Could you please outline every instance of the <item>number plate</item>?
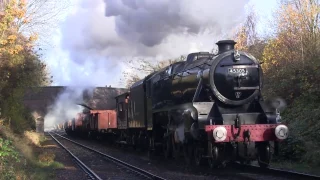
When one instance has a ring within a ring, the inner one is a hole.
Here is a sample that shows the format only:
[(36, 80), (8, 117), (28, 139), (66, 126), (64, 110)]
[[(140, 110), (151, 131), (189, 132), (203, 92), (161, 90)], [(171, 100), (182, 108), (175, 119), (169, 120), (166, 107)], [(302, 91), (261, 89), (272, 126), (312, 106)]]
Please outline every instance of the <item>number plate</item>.
[(246, 74), (247, 73), (247, 69), (243, 68), (228, 68), (228, 72), (232, 74)]

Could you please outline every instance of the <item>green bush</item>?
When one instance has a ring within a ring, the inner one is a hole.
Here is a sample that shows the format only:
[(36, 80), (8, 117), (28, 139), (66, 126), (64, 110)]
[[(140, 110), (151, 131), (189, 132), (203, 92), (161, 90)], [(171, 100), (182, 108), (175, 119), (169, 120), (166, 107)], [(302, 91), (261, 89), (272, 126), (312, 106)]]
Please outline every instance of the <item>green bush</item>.
[(15, 171), (14, 166), (12, 162), (20, 162), (19, 158), (20, 158), (19, 154), (14, 148), (11, 141), (9, 140), (5, 140), (2, 138), (0, 138), (0, 166), (2, 167), (0, 170), (1, 177), (0, 179), (15, 179)]
[(281, 144), (280, 149), (280, 157), (283, 159), (310, 163), (316, 165), (320, 165), (320, 141), (319, 143), (320, 135), (320, 96), (316, 93), (309, 94), (303, 95), (295, 99), (291, 105), (284, 111), (282, 115), (284, 123), (288, 124), (290, 134), (288, 139)]
[(31, 115), (30, 111), (24, 107), (23, 103), (23, 95), (24, 91), (21, 89), (16, 89), (11, 91), (13, 92), (7, 97), (5, 102), (3, 102), (3, 107), (1, 108), (2, 112), (1, 112), (4, 118), (4, 124), (9, 126), (14, 132), (20, 134), (24, 132), (26, 130), (34, 130), (35, 128), (35, 121)]

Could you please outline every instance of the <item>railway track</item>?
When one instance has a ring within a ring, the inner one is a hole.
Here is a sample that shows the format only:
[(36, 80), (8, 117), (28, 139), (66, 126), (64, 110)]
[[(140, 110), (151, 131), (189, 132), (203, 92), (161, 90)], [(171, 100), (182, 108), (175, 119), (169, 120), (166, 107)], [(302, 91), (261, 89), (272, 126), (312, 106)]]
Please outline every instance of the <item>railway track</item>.
[[(52, 138), (72, 156), (76, 162), (84, 172), (88, 175), (88, 179), (95, 179), (99, 180), (106, 179), (145, 179), (164, 180), (164, 178), (158, 176), (137, 167), (129, 164), (118, 159), (86, 146), (76, 142), (72, 140), (62, 136), (56, 133), (48, 133)], [(78, 146), (67, 147), (60, 142), (65, 140), (67, 144), (68, 143), (76, 144)], [(91, 163), (91, 168), (79, 159), (87, 159), (87, 164)], [(77, 149), (77, 156), (75, 155), (76, 153), (70, 151), (70, 148), (74, 150), (79, 147), (82, 149)], [(59, 137), (60, 139), (59, 141), (55, 136)], [(92, 153), (88, 153), (89, 150)], [(90, 158), (86, 158), (87, 155)], [(82, 156), (82, 158), (79, 157)]]
[(77, 157), (66, 147), (50, 133), (48, 133), (58, 144), (70, 154), (80, 168), (87, 174), (89, 180), (90, 179), (94, 179), (101, 180), (101, 178), (93, 171), (87, 166)]
[[(229, 165), (224, 169), (211, 170), (204, 167), (200, 168), (201, 167), (193, 167), (190, 172), (187, 173), (191, 176), (194, 175), (195, 177), (201, 174), (201, 176), (205, 176), (208, 177), (203, 179), (209, 179), (207, 178), (214, 177), (220, 179), (260, 179), (264, 180), (265, 179), (271, 180), (300, 179), (320, 179), (320, 176), (313, 175), (296, 172), (283, 170), (272, 168), (268, 168), (264, 169), (257, 166), (251, 165), (243, 165), (239, 163), (229, 163)], [(93, 145), (87, 144), (87, 145), (91, 147), (95, 147), (95, 149), (100, 149)], [(67, 139), (69, 138), (59, 135), (63, 138)], [(76, 144), (81, 145), (80, 143), (76, 142), (75, 141)], [(163, 172), (167, 171), (164, 168)], [(173, 168), (169, 168), (174, 171)], [(99, 152), (99, 153), (103, 154), (104, 153)], [(167, 162), (165, 163), (169, 163), (171, 162)], [(121, 157), (118, 158), (122, 159)]]

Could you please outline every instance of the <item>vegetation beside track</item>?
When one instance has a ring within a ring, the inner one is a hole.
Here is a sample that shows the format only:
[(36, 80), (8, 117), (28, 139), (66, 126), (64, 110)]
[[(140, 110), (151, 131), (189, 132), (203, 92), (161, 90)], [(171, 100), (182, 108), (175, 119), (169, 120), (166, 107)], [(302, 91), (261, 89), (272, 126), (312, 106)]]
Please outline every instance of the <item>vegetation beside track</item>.
[(60, 163), (55, 160), (55, 154), (48, 152), (43, 144), (46, 142), (46, 137), (37, 133), (29, 131), (22, 135), (18, 136), (8, 129), (2, 126), (0, 130), (0, 172), (1, 176), (0, 179), (29, 179), (36, 180), (51, 179), (55, 179), (55, 170), (65, 167)]
[(23, 99), (26, 91), (31, 87), (45, 86), (51, 83), (46, 65), (42, 60), (38, 39), (42, 37), (41, 32), (48, 31), (43, 29), (49, 25), (52, 26), (52, 21), (56, 18), (58, 10), (54, 1), (46, 2), (48, 1), (28, 0), (8, 0), (0, 2), (0, 104), (0, 179), (51, 179), (55, 176), (53, 169), (62, 168), (62, 164), (55, 161), (55, 153), (49, 153), (42, 143), (45, 143), (45, 137), (32, 131), (35, 130), (35, 118), (37, 118), (37, 114), (33, 114), (24, 106)]
[(286, 0), (280, 2), (278, 8), (273, 12), (273, 16), (263, 37), (257, 34), (256, 27), (258, 21), (258, 17), (253, 11), (248, 16), (246, 22), (240, 27), (236, 36), (237, 46), (238, 49), (248, 51), (261, 61), (264, 72), (264, 81), (263, 94), (266, 99), (280, 96), (286, 100), (287, 106), (281, 113), (283, 122), (287, 124), (289, 128), (289, 138), (281, 143), (279, 156), (275, 158), (273, 164), (277, 167), (283, 167), (287, 169), (312, 171), (316, 172), (320, 166), (320, 120), (320, 70), (320, 53), (319, 49), (320, 43), (320, 23), (319, 19), (320, 11), (320, 5), (318, 1), (314, 0), (307, 1), (301, 0)]

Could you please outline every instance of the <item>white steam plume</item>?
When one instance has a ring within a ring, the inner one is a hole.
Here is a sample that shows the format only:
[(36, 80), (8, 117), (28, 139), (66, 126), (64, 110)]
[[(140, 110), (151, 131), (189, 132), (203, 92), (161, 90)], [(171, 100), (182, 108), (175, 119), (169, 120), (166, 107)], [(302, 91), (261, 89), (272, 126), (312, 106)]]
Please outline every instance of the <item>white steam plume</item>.
[[(45, 115), (44, 120), (45, 118), (44, 124), (45, 128), (49, 128), (53, 126), (64, 122), (70, 120), (75, 117), (77, 113), (82, 112), (83, 108), (84, 107), (76, 104), (82, 104), (84, 101), (83, 97), (83, 93), (84, 87), (68, 87), (60, 94), (59, 94), (55, 101), (55, 102), (52, 106), (48, 107), (49, 112)], [(92, 94), (92, 93), (91, 89), (86, 89), (88, 90), (88, 94)]]
[[(173, 0), (78, 0), (78, 4), (71, 14), (67, 16), (60, 29), (61, 37), (60, 42), (62, 47), (53, 53), (55, 59), (50, 63), (51, 69), (55, 82), (60, 85), (77, 86), (103, 86), (108, 85), (117, 86), (124, 70), (129, 70), (124, 62), (137, 58), (149, 59), (155, 61), (178, 57), (181, 55), (196, 51), (211, 51), (215, 46), (216, 41), (224, 38), (228, 38), (233, 29), (243, 21), (245, 17), (245, 6), (249, 0)], [(61, 111), (69, 112), (70, 105), (74, 103), (67, 98), (61, 98), (69, 96), (62, 94), (55, 104), (56, 110), (51, 111), (47, 116), (46, 120), (50, 117), (60, 117)]]

